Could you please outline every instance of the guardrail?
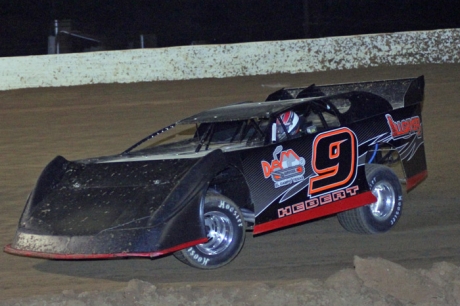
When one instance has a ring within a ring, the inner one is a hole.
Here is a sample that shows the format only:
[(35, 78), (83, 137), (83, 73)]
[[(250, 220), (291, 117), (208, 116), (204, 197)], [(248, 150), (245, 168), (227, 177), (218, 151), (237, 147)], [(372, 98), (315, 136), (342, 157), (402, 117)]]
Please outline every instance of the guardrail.
[(199, 45), (152, 49), (139, 49), (114, 51), (33, 56), (0, 58), (0, 90), (8, 90), (22, 88), (73, 86), (87, 84), (110, 83), (123, 83), (165, 80), (176, 80), (202, 78), (219, 78), (248, 75), (258, 75), (280, 73), (297, 73), (330, 70), (349, 69), (385, 65), (399, 65), (433, 63), (460, 63), (460, 29), (440, 30), (366, 35), (297, 40), (261, 42), (221, 45)]

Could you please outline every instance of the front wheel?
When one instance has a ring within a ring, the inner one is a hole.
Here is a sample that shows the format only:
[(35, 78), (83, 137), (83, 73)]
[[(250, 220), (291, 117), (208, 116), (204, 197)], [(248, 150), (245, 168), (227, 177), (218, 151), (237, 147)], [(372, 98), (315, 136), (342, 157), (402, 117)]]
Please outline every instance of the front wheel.
[(371, 191), (377, 199), (375, 203), (354, 209), (342, 212), (337, 215), (340, 224), (347, 230), (354, 233), (367, 234), (382, 233), (387, 231), (392, 228), (401, 216), (402, 208), (402, 189), (397, 176), (391, 169), (385, 166), (374, 164), (368, 164), (365, 169), (366, 171), (366, 177)]
[(203, 212), (203, 221), (208, 239), (206, 243), (200, 244), (175, 252), (174, 256), (183, 262), (194, 267), (204, 269), (213, 269), (225, 265), (234, 259), (240, 251), (244, 243), (246, 226), (243, 215), (237, 205), (232, 201), (226, 197), (216, 192), (211, 191), (206, 194)]

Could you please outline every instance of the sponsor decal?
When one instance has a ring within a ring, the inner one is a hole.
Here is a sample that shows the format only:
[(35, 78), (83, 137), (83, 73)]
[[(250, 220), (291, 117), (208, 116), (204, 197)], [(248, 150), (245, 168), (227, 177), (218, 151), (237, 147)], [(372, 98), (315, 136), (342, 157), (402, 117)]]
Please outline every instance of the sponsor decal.
[(261, 161), (262, 168), (265, 179), (271, 178), (274, 183), (274, 187), (277, 188), (291, 184), (297, 182), (304, 180), (305, 169), (304, 167), (305, 163), (305, 159), (303, 157), (299, 157), (292, 149), (284, 150), (282, 145), (276, 147), (273, 153), (273, 158), (271, 162)]
[(422, 131), (422, 127), (420, 117), (416, 116), (398, 121), (394, 121), (391, 115), (387, 114), (386, 116), (387, 122), (391, 130), (392, 137), (397, 138), (414, 134), (421, 137)]

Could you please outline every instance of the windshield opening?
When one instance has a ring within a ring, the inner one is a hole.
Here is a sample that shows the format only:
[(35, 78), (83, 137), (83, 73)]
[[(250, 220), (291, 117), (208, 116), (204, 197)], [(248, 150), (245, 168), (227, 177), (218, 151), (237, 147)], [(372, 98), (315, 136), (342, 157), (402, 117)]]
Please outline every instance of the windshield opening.
[(169, 151), (178, 151), (182, 150), (194, 153), (219, 148), (225, 151), (229, 151), (233, 148), (249, 147), (264, 144), (268, 120), (250, 119), (237, 121), (188, 124), (179, 124), (170, 126), (168, 129), (162, 129), (160, 133), (155, 133), (147, 137), (136, 146), (126, 152), (133, 152), (144, 151), (147, 153), (159, 152), (166, 153)]

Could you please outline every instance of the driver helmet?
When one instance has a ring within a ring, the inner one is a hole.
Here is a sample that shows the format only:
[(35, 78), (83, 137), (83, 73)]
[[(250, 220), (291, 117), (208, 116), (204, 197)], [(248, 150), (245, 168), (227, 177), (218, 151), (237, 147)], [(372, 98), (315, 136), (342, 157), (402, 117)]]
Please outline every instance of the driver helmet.
[[(288, 111), (280, 115), (276, 122), (277, 130), (277, 138), (278, 140), (282, 140), (287, 137), (286, 136), (286, 130), (288, 134), (292, 136), (296, 134), (299, 130), (300, 123), (299, 121), (299, 117), (295, 112), (291, 111)], [(283, 128), (283, 124), (284, 126), (286, 128)]]

